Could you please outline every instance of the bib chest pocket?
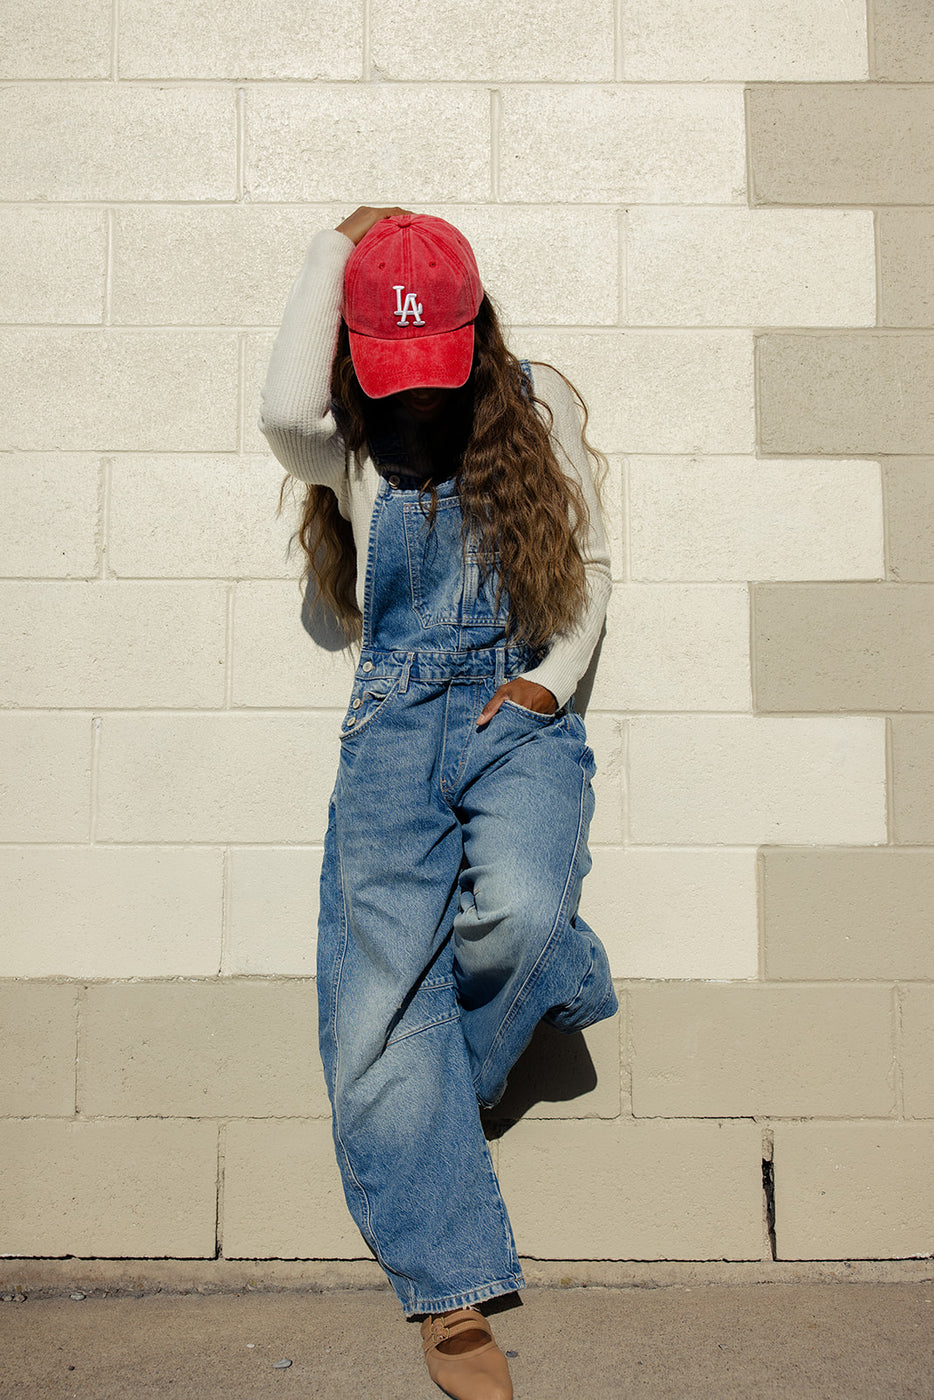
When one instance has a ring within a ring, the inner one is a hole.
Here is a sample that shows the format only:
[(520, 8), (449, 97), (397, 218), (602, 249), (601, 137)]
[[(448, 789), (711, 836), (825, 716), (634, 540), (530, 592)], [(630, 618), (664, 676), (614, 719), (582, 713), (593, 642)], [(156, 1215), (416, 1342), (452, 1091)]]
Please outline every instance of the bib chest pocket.
[(485, 577), (477, 553), (476, 541), (468, 539), (466, 553), (462, 539), (462, 518), (459, 501), (455, 498), (438, 499), (433, 525), (429, 529), (428, 506), (420, 503), (405, 504), (403, 520), (413, 608), (423, 627), (444, 624), (455, 626), (487, 626), (505, 623), (507, 608), (505, 597), (501, 598), (499, 610), (495, 608), (496, 575), (494, 571)]

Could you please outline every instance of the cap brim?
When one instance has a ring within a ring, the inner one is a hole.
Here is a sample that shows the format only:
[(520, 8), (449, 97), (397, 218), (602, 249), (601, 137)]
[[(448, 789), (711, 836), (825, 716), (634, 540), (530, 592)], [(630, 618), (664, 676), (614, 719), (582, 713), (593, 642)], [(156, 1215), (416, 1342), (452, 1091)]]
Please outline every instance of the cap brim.
[(465, 384), (470, 375), (473, 360), (474, 328), (471, 324), (433, 336), (422, 336), (405, 339), (383, 340), (349, 331), (351, 356), (359, 384), (365, 395), (372, 398), (380, 398), (409, 389), (422, 388), (457, 388)]

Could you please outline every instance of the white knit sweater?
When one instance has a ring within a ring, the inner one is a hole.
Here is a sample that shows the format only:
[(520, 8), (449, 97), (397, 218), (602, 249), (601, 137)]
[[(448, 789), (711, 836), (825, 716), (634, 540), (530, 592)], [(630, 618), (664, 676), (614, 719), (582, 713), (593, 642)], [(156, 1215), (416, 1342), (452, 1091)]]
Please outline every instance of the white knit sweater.
[[(330, 377), (339, 323), (344, 267), (353, 249), (352, 241), (336, 230), (323, 230), (312, 239), (301, 270), (292, 287), (268, 367), (259, 425), (278, 460), (289, 473), (304, 481), (329, 487), (337, 496), (340, 513), (350, 521), (357, 550), (357, 599), (362, 611), (370, 523), (379, 482), (378, 472), (365, 451), (349, 462), (330, 410)], [(589, 663), (602, 626), (611, 589), (609, 560), (598, 499), (583, 442), (577, 404), (563, 379), (550, 366), (534, 366), (534, 391), (553, 414), (552, 439), (558, 461), (580, 484), (590, 512), (590, 532), (583, 555), (588, 584), (589, 606), (574, 628), (555, 637), (543, 661), (524, 676), (552, 691), (560, 707), (571, 696)]]

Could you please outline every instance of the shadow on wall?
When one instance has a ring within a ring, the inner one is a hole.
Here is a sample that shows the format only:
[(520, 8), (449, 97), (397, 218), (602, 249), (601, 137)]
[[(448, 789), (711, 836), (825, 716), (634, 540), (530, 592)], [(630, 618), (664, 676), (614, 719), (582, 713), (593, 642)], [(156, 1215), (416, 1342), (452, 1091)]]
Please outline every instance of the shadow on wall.
[(348, 647), (348, 641), (333, 615), (324, 607), (317, 595), (317, 587), (313, 578), (306, 579), (301, 616), (302, 626), (315, 644), (326, 651), (333, 653), (343, 650)]
[(569, 1102), (595, 1088), (597, 1083), (597, 1072), (584, 1036), (580, 1031), (569, 1035), (540, 1022), (534, 1033), (531, 1042), (510, 1073), (506, 1091), (499, 1103), (492, 1109), (483, 1111), (481, 1116), (486, 1137), (491, 1140), (502, 1137), (514, 1123), (530, 1112), (537, 1104)]

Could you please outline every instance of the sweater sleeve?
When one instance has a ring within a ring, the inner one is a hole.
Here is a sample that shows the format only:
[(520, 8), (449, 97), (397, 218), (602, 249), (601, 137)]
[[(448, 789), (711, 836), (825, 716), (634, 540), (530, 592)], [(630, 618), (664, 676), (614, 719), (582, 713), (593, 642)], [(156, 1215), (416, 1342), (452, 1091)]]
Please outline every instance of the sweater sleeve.
[(302, 267), (291, 289), (280, 328), (274, 341), (262, 396), (259, 426), (277, 459), (289, 473), (306, 482), (331, 487), (340, 498), (345, 468), (345, 449), (330, 409), (330, 379), (339, 323), (344, 269), (354, 245), (343, 233), (330, 229), (319, 232), (311, 241)]
[(582, 549), (586, 578), (588, 601), (584, 612), (573, 627), (556, 635), (544, 659), (522, 677), (545, 687), (554, 694), (559, 708), (569, 699), (589, 664), (602, 628), (611, 591), (611, 568), (600, 506), (587, 452), (583, 444), (580, 416), (573, 394), (563, 378), (547, 365), (534, 365), (535, 394), (549, 406), (553, 415), (552, 439), (558, 460), (568, 475), (579, 484), (589, 511), (589, 532)]

